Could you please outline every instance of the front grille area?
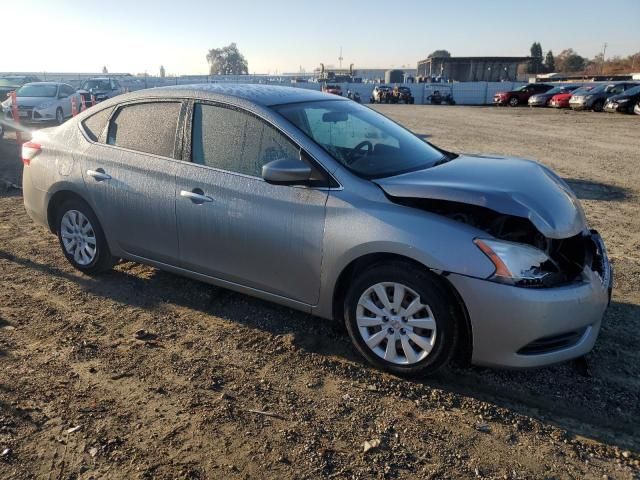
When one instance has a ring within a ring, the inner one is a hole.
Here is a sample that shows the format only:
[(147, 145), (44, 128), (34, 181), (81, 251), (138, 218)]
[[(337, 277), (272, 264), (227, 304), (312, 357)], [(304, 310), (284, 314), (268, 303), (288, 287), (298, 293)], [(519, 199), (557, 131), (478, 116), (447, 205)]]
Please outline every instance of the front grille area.
[(548, 337), (544, 337), (531, 342), (520, 349), (517, 353), (521, 355), (537, 355), (556, 351), (571, 347), (578, 343), (585, 333), (587, 329), (592, 327), (586, 327), (584, 328)]

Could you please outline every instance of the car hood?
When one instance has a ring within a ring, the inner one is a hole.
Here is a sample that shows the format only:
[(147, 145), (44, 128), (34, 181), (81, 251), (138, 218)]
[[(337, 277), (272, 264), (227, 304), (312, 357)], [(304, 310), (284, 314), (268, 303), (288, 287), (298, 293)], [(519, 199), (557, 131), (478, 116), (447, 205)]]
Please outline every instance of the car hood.
[(614, 101), (619, 101), (619, 100), (631, 98), (632, 97), (624, 93), (623, 93), (621, 94), (614, 95), (609, 97), (609, 101), (616, 102)]
[(515, 158), (493, 156), (465, 155), (438, 166), (427, 169), (386, 178), (373, 180), (390, 196), (404, 198), (422, 198), (457, 202), (484, 207), (503, 214), (527, 218), (545, 237), (560, 239), (576, 235), (586, 228), (586, 222), (583, 210), (577, 198), (566, 183), (549, 169), (534, 161)]
[(22, 97), (17, 97), (17, 102), (18, 106), (37, 107), (43, 104), (52, 102), (57, 101), (57, 97), (24, 97), (20, 96)]
[(560, 93), (553, 95), (552, 98), (559, 99), (564, 99), (572, 97), (574, 95), (571, 93)]

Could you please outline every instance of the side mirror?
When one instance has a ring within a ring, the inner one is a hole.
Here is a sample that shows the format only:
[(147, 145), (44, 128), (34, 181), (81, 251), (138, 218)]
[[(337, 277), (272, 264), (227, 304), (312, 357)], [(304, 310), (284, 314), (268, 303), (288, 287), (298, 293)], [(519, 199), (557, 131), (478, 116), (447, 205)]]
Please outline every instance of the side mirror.
[(310, 180), (312, 172), (311, 168), (300, 160), (286, 159), (278, 159), (270, 162), (262, 166), (262, 178), (268, 183), (280, 185), (287, 185), (300, 184)]

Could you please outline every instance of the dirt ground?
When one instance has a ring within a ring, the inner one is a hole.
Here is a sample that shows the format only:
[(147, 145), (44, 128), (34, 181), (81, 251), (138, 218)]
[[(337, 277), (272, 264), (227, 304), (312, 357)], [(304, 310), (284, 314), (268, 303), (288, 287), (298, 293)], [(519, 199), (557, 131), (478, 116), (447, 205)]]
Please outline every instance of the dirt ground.
[[(92, 279), (78, 273), (64, 260), (55, 237), (33, 224), (25, 214), (19, 189), (0, 192), (0, 478), (141, 478), (308, 479), (321, 478), (436, 478), (565, 479), (640, 478), (640, 117), (603, 114), (481, 107), (392, 106), (376, 107), (439, 146), (455, 151), (509, 154), (538, 159), (567, 178), (583, 202), (591, 224), (603, 234), (616, 270), (614, 297), (597, 344), (586, 360), (526, 372), (454, 367), (423, 381), (406, 381), (372, 369), (355, 354), (340, 325), (133, 263), (122, 263), (112, 272)], [(0, 177), (16, 182), (20, 164), (14, 143), (0, 140)]]

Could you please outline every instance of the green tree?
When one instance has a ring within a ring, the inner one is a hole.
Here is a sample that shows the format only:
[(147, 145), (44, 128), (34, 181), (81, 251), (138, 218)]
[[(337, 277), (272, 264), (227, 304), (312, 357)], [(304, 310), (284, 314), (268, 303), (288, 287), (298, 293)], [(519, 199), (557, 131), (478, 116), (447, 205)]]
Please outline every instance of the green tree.
[(534, 42), (530, 49), (530, 55), (531, 59), (529, 63), (529, 73), (539, 73), (543, 71), (543, 53), (542, 48), (540, 43)]
[(164, 66), (162, 64), (160, 67), (160, 72), (159, 70), (160, 76), (161, 78), (165, 78), (166, 73), (165, 70)]
[(544, 65), (545, 69), (550, 73), (555, 71), (555, 59), (552, 51), (550, 49), (545, 56)]
[(450, 58), (451, 56), (450, 52), (449, 51), (444, 49), (439, 49), (441, 50), (436, 50), (430, 54), (429, 53), (428, 58)]
[(206, 55), (206, 59), (210, 67), (210, 75), (244, 75), (248, 74), (248, 62), (238, 49), (236, 43), (232, 43), (226, 47), (210, 49)]
[(555, 61), (558, 71), (571, 73), (572, 72), (579, 72), (584, 70), (586, 65), (586, 61), (583, 57), (576, 53), (573, 49), (569, 48), (564, 50), (558, 55), (556, 56)]

